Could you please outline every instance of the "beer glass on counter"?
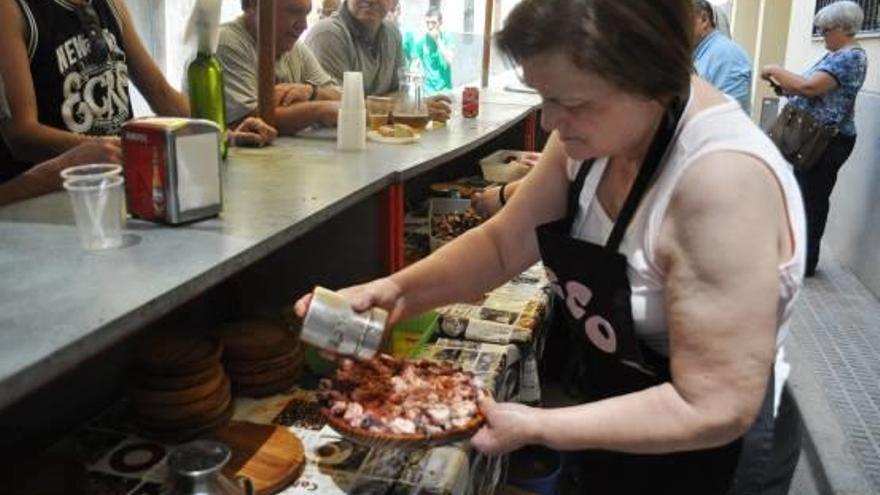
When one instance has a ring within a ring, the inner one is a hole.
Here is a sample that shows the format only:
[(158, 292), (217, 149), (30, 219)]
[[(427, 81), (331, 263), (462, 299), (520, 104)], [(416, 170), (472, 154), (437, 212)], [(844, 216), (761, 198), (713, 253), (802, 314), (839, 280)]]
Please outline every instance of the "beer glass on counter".
[(368, 129), (372, 131), (378, 130), (380, 127), (390, 123), (390, 116), (393, 103), (391, 97), (370, 96), (367, 99)]
[(424, 97), (423, 84), (424, 77), (420, 69), (416, 68), (409, 71), (402, 71), (398, 96), (393, 107), (392, 117), (394, 124), (404, 124), (410, 126), (418, 133), (423, 133), (429, 122), (429, 117), (427, 101)]

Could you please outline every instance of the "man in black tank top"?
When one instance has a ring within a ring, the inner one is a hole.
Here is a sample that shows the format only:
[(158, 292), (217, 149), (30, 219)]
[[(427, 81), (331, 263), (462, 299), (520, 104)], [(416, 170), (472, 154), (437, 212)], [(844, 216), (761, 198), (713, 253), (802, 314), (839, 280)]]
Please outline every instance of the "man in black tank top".
[(67, 150), (91, 136), (117, 136), (125, 122), (133, 116), (129, 95), (129, 73), (157, 115), (189, 115), (186, 99), (169, 85), (144, 48), (135, 31), (123, 2), (116, 0), (17, 0), (0, 4), (0, 72), (6, 83), (12, 118), (0, 126), (4, 138), (0, 144), (0, 183), (10, 179), (40, 161)]

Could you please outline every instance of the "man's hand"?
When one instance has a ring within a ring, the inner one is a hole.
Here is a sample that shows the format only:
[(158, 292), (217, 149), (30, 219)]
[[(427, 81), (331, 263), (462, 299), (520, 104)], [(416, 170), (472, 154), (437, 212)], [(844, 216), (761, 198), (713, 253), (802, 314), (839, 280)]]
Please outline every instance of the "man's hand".
[(432, 121), (445, 122), (449, 120), (452, 112), (451, 101), (446, 95), (437, 95), (428, 100), (428, 110), (429, 116)]
[(73, 166), (89, 164), (106, 163), (122, 164), (123, 160), (120, 139), (116, 137), (96, 137), (85, 141), (55, 158), (36, 165), (25, 172), (21, 177), (26, 180), (30, 196), (42, 194), (60, 189), (63, 181), (60, 176), (60, 171)]
[(270, 144), (278, 137), (278, 131), (273, 127), (256, 117), (248, 117), (234, 130), (229, 130), (229, 136), (230, 146), (262, 147)]
[(335, 126), (337, 125), (340, 102), (336, 101), (322, 101), (315, 104), (318, 105), (318, 121), (321, 125), (330, 126)]
[(284, 83), (280, 84), (276, 84), (274, 90), (275, 107), (285, 107), (294, 104), (309, 101), (312, 95), (313, 89), (311, 85), (298, 83)]

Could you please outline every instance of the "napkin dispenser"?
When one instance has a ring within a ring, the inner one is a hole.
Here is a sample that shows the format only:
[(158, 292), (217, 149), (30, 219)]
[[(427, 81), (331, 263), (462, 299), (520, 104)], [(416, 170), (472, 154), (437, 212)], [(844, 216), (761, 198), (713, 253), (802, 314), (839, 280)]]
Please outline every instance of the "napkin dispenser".
[(221, 131), (215, 123), (207, 120), (179, 118), (152, 118), (133, 119), (124, 125), (122, 137), (126, 191), (129, 212), (134, 216), (146, 220), (170, 224), (180, 224), (217, 216), (221, 210), (222, 202), (220, 168), (222, 160), (220, 152)]

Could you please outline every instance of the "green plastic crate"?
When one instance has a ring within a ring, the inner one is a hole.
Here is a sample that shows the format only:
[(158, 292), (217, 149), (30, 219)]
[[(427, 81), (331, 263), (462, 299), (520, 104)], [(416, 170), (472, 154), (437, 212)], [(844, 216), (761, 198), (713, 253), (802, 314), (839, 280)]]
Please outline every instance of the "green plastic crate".
[(399, 323), (392, 328), (390, 341), (391, 353), (394, 357), (405, 358), (416, 357), (420, 348), (429, 342), (433, 338), (437, 331), (439, 322), (439, 314), (433, 310), (422, 314)]

